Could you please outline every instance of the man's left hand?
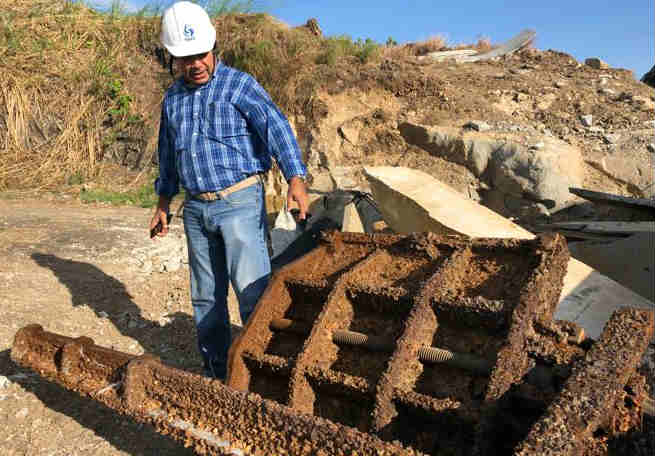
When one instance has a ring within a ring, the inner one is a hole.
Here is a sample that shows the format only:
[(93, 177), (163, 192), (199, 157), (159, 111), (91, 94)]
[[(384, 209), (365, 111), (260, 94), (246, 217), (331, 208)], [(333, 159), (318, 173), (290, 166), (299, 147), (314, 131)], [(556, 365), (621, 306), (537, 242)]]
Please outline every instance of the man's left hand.
[(305, 220), (308, 207), (308, 196), (305, 183), (303, 178), (299, 176), (294, 176), (289, 181), (289, 185), (287, 197), (287, 207), (289, 208), (293, 207), (293, 203), (296, 203), (300, 212), (299, 217), (300, 220)]

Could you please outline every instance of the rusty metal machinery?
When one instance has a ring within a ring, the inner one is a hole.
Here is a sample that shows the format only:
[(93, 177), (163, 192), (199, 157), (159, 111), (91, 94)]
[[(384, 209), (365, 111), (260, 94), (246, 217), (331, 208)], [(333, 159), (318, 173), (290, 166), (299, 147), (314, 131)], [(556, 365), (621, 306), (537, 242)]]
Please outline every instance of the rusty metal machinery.
[(89, 338), (73, 339), (48, 333), (34, 325), (17, 332), (11, 358), (49, 378), (137, 419), (153, 423), (158, 430), (193, 445), (199, 454), (387, 455), (394, 454), (503, 455), (580, 454), (599, 431), (612, 434), (618, 421), (639, 427), (646, 396), (644, 379), (635, 369), (653, 333), (653, 312), (625, 308), (612, 316), (598, 341), (583, 340), (583, 331), (573, 323), (552, 320), (569, 256), (564, 239), (548, 234), (533, 240), (471, 240), (427, 234), (405, 235), (375, 235), (332, 232), (326, 235), (317, 249), (278, 271), (230, 352), (227, 385), (162, 365), (155, 357), (135, 357), (95, 346)]

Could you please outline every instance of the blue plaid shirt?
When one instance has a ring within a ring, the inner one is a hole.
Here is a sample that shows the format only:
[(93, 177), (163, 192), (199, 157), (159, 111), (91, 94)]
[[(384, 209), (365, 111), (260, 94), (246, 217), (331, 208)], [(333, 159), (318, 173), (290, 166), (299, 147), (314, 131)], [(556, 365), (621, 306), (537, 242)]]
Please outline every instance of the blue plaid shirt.
[(255, 173), (268, 171), (271, 166), (271, 156), (274, 157), (284, 176), (288, 180), (294, 176), (307, 174), (301, 158), (301, 152), (286, 117), (280, 112), (264, 89), (249, 75), (217, 62), (212, 78), (205, 84), (196, 88), (187, 86), (181, 77), (167, 90), (162, 107), (158, 149), (160, 174), (154, 185), (157, 194), (171, 198), (178, 193), (180, 184), (189, 194), (218, 191), (230, 186)]

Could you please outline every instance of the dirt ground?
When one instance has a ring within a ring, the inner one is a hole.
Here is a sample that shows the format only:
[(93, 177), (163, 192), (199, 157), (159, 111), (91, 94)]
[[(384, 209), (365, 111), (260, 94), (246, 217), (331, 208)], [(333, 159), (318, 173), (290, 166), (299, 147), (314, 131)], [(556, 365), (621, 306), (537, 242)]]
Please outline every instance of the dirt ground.
[[(31, 323), (41, 324), (46, 330), (69, 336), (89, 336), (99, 345), (134, 354), (146, 351), (156, 354), (167, 364), (200, 373), (200, 360), (195, 343), (195, 330), (188, 294), (188, 269), (179, 266), (179, 251), (184, 242), (180, 222), (173, 224), (171, 236), (155, 243), (149, 239), (146, 229), (152, 209), (91, 206), (42, 196), (34, 199), (0, 199), (0, 305), (5, 314), (0, 321), (0, 442), (2, 455), (193, 455), (191, 450), (97, 403), (43, 380), (38, 375), (13, 365), (9, 355), (14, 335), (18, 329)], [(174, 270), (161, 272), (165, 268)]]
[[(201, 372), (201, 361), (196, 349), (195, 331), (188, 291), (188, 269), (184, 267), (184, 235), (180, 221), (173, 222), (170, 236), (156, 241), (149, 240), (146, 228), (153, 210), (136, 208), (81, 204), (73, 198), (33, 194), (30, 198), (0, 198), (0, 305), (6, 315), (0, 321), (0, 444), (3, 455), (178, 455), (194, 455), (193, 451), (143, 425), (124, 417), (96, 402), (47, 382), (32, 372), (18, 367), (10, 360), (10, 350), (16, 330), (32, 323), (41, 324), (46, 330), (72, 337), (85, 335), (92, 338), (96, 344), (132, 354), (148, 352), (160, 357), (165, 364), (195, 372)], [(648, 375), (654, 370), (652, 345), (647, 358)]]

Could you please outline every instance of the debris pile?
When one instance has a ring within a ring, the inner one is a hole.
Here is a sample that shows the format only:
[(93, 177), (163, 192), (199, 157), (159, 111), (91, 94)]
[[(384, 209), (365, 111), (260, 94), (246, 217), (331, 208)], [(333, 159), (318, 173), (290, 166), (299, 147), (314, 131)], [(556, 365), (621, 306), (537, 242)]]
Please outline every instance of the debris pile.
[(530, 240), (502, 239), (469, 240), (454, 236), (338, 233), (325, 233), (316, 249), (278, 271), (242, 334), (231, 348), (227, 385), (162, 365), (154, 357), (136, 357), (95, 346), (89, 338), (73, 339), (48, 333), (35, 324), (18, 331), (12, 350), (12, 359), (50, 379), (141, 420), (153, 423), (159, 431), (191, 444), (199, 454), (449, 454), (572, 454), (603, 445), (601, 435), (614, 435), (640, 426), (645, 395), (645, 380), (635, 369), (653, 333), (653, 312), (628, 308), (614, 313), (597, 342), (585, 338), (581, 328), (570, 322), (553, 320), (569, 258), (564, 237), (546, 234)]

